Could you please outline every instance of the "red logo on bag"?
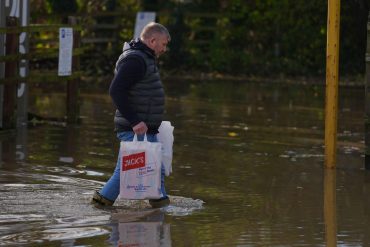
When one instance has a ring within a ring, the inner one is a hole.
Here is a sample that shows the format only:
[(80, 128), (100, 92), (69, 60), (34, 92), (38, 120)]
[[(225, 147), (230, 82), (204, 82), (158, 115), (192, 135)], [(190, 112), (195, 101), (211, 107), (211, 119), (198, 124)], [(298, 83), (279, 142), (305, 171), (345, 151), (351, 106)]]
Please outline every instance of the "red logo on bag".
[(142, 167), (145, 167), (145, 152), (140, 152), (142, 153), (137, 153), (126, 156), (123, 156), (122, 163), (122, 171), (125, 171)]

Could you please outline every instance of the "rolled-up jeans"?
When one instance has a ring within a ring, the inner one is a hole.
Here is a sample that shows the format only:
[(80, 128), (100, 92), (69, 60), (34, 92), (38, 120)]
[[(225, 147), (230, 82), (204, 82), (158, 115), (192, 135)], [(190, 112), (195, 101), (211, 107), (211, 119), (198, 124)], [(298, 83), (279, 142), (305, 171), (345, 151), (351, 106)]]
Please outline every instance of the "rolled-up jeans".
[[(113, 174), (101, 190), (100, 193), (103, 197), (109, 200), (114, 201), (115, 201), (119, 194), (120, 186), (120, 165), (121, 163), (119, 157)], [(132, 141), (134, 136), (134, 132), (130, 131), (125, 131), (123, 132), (119, 132), (118, 131), (117, 136), (120, 141)], [(167, 196), (165, 189), (164, 180), (165, 172), (163, 164), (162, 163), (161, 170), (161, 190), (163, 197)], [(147, 136), (147, 140), (150, 142), (157, 142), (157, 138), (156, 134), (146, 134)], [(144, 137), (144, 135), (138, 135), (138, 141), (142, 141)]]

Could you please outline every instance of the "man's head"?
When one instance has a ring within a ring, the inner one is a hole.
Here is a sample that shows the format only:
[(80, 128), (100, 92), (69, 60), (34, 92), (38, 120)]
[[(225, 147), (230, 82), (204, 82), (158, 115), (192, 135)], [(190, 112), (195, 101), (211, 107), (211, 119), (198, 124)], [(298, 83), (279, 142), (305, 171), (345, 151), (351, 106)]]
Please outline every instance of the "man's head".
[(151, 22), (145, 26), (142, 31), (140, 35), (140, 38), (144, 44), (145, 44), (155, 52), (156, 57), (158, 57), (165, 52), (166, 52), (167, 46), (168, 43), (171, 39), (170, 35), (167, 29), (162, 25), (158, 23), (152, 22)]

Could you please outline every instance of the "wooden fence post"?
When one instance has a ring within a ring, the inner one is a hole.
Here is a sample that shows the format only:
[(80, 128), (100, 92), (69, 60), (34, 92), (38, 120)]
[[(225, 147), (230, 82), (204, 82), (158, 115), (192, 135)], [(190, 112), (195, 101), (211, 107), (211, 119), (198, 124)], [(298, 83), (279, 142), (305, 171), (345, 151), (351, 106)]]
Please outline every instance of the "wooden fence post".
[[(79, 84), (80, 78), (74, 78), (76, 79), (68, 80), (67, 83), (67, 122), (70, 123), (76, 123), (78, 122), (79, 114)], [(74, 28), (73, 35), (73, 50), (77, 49), (75, 48), (80, 48), (81, 37), (80, 36), (80, 31), (76, 31)], [(75, 55), (77, 56), (73, 56), (72, 61), (72, 73), (73, 73), (80, 70), (80, 55)], [(69, 15), (68, 20), (69, 25), (73, 26), (78, 24), (77, 18), (75, 17), (70, 16)]]
[[(5, 64), (5, 76), (4, 93), (3, 116), (3, 124), (2, 129), (8, 129), (15, 128), (16, 124), (16, 110), (17, 88), (17, 84), (11, 81), (6, 83), (7, 78), (15, 77), (17, 75), (18, 61), (7, 61)], [(18, 53), (19, 41), (19, 33), (6, 33), (6, 55), (13, 55)], [(6, 27), (16, 27), (18, 22), (16, 17), (6, 17)]]
[(365, 59), (366, 63), (366, 72), (365, 91), (365, 168), (370, 171), (370, 10), (369, 12), (367, 27), (367, 46)]

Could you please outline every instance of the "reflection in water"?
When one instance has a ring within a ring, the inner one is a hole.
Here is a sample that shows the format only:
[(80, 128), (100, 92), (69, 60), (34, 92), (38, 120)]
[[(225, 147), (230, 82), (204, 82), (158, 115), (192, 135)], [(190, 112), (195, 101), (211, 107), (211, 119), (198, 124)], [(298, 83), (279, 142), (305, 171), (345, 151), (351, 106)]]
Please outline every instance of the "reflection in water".
[(27, 156), (27, 148), (28, 128), (26, 125), (22, 125), (17, 127), (16, 136), (16, 158), (17, 162), (21, 162), (25, 160)]
[[(150, 246), (157, 247), (162, 246), (166, 247), (171, 245), (170, 225), (165, 223), (164, 222), (164, 212), (157, 210), (153, 211), (151, 210), (145, 213), (143, 212), (126, 212), (120, 215), (118, 214), (113, 215), (112, 217), (116, 222), (111, 224), (112, 228), (111, 238), (108, 240), (116, 246), (122, 247), (127, 246)], [(133, 222), (127, 222), (127, 218), (142, 216), (140, 220)], [(145, 217), (142, 217), (143, 214), (149, 214)]]
[(325, 169), (324, 172), (324, 216), (325, 224), (326, 246), (329, 247), (333, 247), (337, 246), (337, 233), (336, 210), (336, 170), (332, 169)]

